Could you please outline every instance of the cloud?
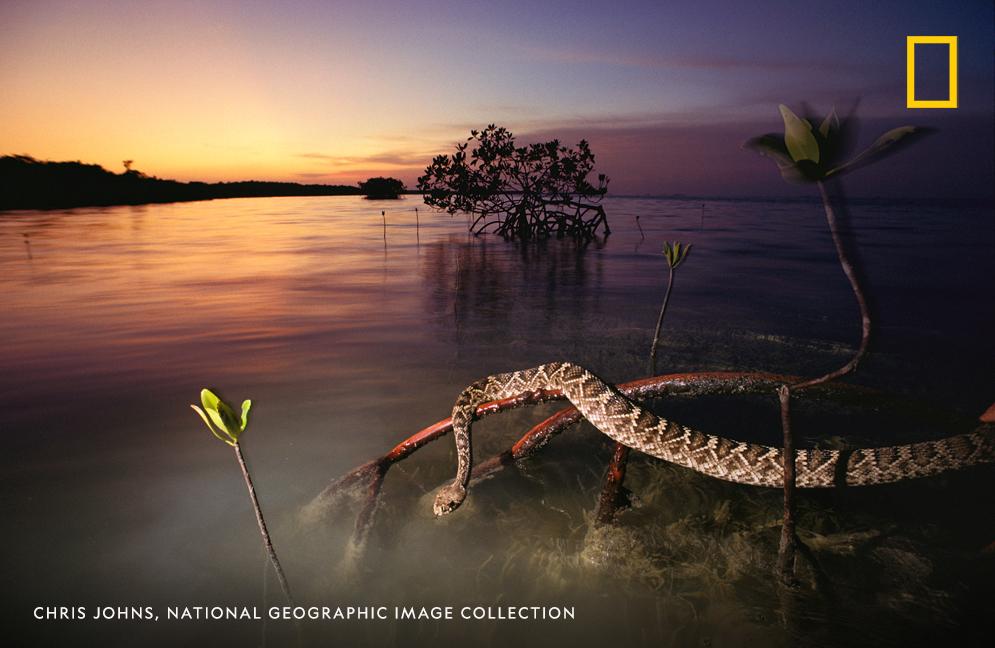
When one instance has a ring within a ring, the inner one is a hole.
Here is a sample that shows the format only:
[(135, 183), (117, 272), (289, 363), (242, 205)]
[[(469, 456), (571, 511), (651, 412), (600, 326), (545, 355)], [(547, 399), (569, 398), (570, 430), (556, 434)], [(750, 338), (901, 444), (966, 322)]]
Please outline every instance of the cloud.
[(384, 165), (398, 167), (426, 166), (435, 154), (423, 152), (393, 151), (388, 151), (368, 155), (354, 156), (341, 156), (314, 152), (298, 153), (296, 157), (320, 161), (334, 167), (354, 167), (358, 165)]
[(299, 172), (294, 174), (295, 177), (310, 179), (316, 179), (327, 178), (333, 175), (328, 173), (322, 172), (313, 173), (303, 172)]
[(297, 157), (322, 160), (323, 161), (332, 161), (338, 159), (340, 159), (335, 156), (319, 153), (309, 152), (311, 153), (300, 153), (296, 154), (296, 158)]
[(797, 58), (759, 59), (755, 57), (722, 57), (718, 56), (684, 57), (671, 57), (656, 55), (598, 51), (591, 49), (554, 48), (523, 45), (518, 48), (521, 55), (533, 60), (560, 63), (590, 65), (594, 64), (655, 69), (731, 70), (784, 71), (818, 71), (824, 74), (826, 70), (851, 72), (862, 68), (849, 64), (842, 64), (838, 61), (801, 60)]

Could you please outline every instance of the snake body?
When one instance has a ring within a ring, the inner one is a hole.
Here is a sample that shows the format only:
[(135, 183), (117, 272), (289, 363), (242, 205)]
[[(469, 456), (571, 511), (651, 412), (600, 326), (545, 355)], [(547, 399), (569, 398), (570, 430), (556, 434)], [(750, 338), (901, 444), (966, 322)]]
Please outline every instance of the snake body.
[[(476, 407), (485, 402), (542, 390), (558, 390), (600, 431), (617, 442), (650, 455), (723, 480), (762, 487), (781, 487), (783, 483), (783, 453), (781, 448), (744, 442), (700, 432), (652, 413), (623, 395), (614, 387), (582, 367), (568, 362), (556, 362), (525, 370), (494, 375), (474, 383), (462, 391), (453, 408), (452, 423), (458, 458), (457, 474), (454, 481), (440, 490), (433, 506), (436, 515), (444, 515), (458, 507), (465, 498), (472, 462), (470, 429)], [(879, 484), (933, 475), (978, 464), (995, 462), (995, 430), (988, 425), (971, 433), (929, 441), (892, 446), (843, 451), (832, 449), (803, 449), (796, 452), (796, 486), (806, 488), (824, 488), (839, 485), (858, 486)]]

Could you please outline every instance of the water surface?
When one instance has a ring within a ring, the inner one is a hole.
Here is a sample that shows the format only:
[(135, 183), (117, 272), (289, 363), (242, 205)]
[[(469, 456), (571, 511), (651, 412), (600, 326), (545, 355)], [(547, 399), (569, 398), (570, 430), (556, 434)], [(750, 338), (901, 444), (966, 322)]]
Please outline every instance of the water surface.
[[(341, 564), (356, 508), (348, 505), (319, 523), (304, 524), (297, 513), (327, 482), (447, 414), (461, 388), (478, 377), (555, 360), (573, 360), (616, 382), (642, 376), (666, 276), (661, 242), (678, 238), (695, 246), (678, 274), (659, 359), (665, 371), (736, 369), (815, 374), (844, 361), (859, 333), (856, 309), (816, 203), (608, 199), (612, 236), (586, 245), (565, 241), (523, 244), (467, 235), (464, 219), (430, 212), (414, 198), (378, 203), (351, 197), (233, 199), (228, 201), (0, 214), (0, 273), (5, 314), (0, 319), (0, 419), (6, 621), (35, 639), (85, 636), (160, 641), (284, 642), (294, 631), (287, 623), (32, 622), (34, 605), (156, 605), (263, 604), (265, 563), (235, 460), (186, 406), (208, 385), (230, 400), (254, 399), (254, 418), (243, 444), (290, 579), (302, 602), (319, 605), (552, 604), (576, 606), (573, 623), (361, 623), (306, 626), (304, 640), (330, 636), (400, 645), (427, 644), (474, 633), (483, 644), (620, 641), (624, 645), (779, 645), (798, 640), (814, 645), (908, 645), (946, 637), (991, 638), (991, 622), (973, 607), (992, 602), (992, 559), (976, 551), (995, 538), (990, 470), (835, 497), (805, 496), (802, 527), (817, 541), (843, 601), (805, 594), (785, 598), (770, 582), (780, 494), (724, 484), (637, 457), (627, 482), (645, 505), (624, 515), (614, 545), (621, 561), (604, 571), (580, 560), (609, 445), (588, 425), (554, 441), (542, 455), (481, 485), (457, 514), (441, 523), (430, 516), (431, 493), (455, 470), (450, 439), (431, 446), (390, 473), (366, 558), (347, 578)], [(877, 317), (875, 348), (855, 381), (950, 409), (961, 417), (948, 431), (912, 416), (801, 407), (799, 432), (808, 444), (833, 434), (886, 445), (898, 439), (958, 432), (992, 400), (995, 238), (990, 210), (858, 204), (851, 219)], [(707, 430), (772, 443), (779, 435), (773, 397), (655, 404)], [(502, 450), (552, 406), (514, 413), (480, 423), (475, 448), (481, 458)], [(266, 602), (282, 603), (271, 578)]]

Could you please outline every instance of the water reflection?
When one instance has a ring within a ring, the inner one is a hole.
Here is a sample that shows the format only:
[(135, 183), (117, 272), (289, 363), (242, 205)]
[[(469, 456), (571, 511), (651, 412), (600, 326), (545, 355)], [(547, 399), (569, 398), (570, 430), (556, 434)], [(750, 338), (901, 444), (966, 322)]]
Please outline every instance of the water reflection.
[(603, 259), (599, 252), (604, 242), (581, 243), (563, 240), (536, 242), (506, 242), (486, 237), (465, 237), (454, 234), (426, 246), (422, 275), (425, 281), (424, 309), (446, 340), (454, 340), (457, 347), (461, 347), (464, 333), (491, 344), (502, 346), (526, 336), (532, 340), (553, 339), (585, 322), (592, 313), (599, 312), (604, 283)]

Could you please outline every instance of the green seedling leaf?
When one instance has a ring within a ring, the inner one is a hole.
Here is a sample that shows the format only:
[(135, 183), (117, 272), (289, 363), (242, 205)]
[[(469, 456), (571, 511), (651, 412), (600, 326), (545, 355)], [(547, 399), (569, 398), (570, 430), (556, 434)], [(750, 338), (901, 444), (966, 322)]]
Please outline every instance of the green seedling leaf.
[(771, 158), (780, 166), (793, 166), (794, 161), (789, 154), (784, 142), (784, 138), (779, 135), (770, 133), (764, 135), (752, 138), (746, 141), (742, 146), (760, 154)]
[(218, 413), (224, 424), (223, 428), (233, 439), (237, 440), (241, 432), (241, 428), (238, 416), (231, 407), (223, 401), (219, 400), (218, 405)]
[(210, 423), (207, 416), (203, 410), (196, 405), (191, 405), (191, 408), (198, 413), (205, 423), (205, 424), (214, 436), (221, 441), (229, 445), (234, 445), (234, 441), (218, 432)]
[(214, 425), (218, 430), (224, 434), (228, 435), (229, 433), (222, 417), (216, 409), (209, 409), (205, 411)]
[(672, 269), (676, 269), (683, 261), (686, 257), (691, 247), (691, 244), (684, 244), (680, 241), (668, 242), (664, 243), (663, 253), (669, 265)]
[(809, 180), (791, 157), (785, 145), (784, 137), (779, 134), (766, 134), (746, 141), (742, 146), (773, 160), (777, 165), (780, 173), (785, 180), (791, 182), (805, 182)]
[(906, 125), (888, 131), (876, 139), (870, 147), (849, 161), (829, 171), (826, 176), (841, 174), (872, 163), (886, 156), (896, 152), (916, 138), (931, 133), (932, 129)]
[(191, 408), (198, 413), (205, 423), (206, 426), (214, 433), (214, 429), (208, 419), (205, 413), (201, 408), (196, 405), (190, 404)]
[(890, 146), (895, 144), (904, 138), (918, 131), (917, 127), (909, 125), (905, 125), (888, 131), (879, 137), (872, 145), (869, 150), (876, 152)]
[(241, 411), (241, 432), (244, 432), (247, 427), (251, 405), (251, 400), (247, 400), (243, 401)]
[(747, 140), (743, 146), (772, 159), (776, 162), (783, 178), (792, 182), (816, 182), (857, 169), (900, 150), (912, 142), (934, 131), (930, 128), (904, 126), (890, 130), (879, 137), (869, 148), (850, 160), (831, 168), (837, 161), (837, 157), (846, 146), (847, 133), (852, 130), (846, 120), (841, 121), (834, 107), (824, 119), (817, 130), (813, 131), (810, 122), (800, 118), (782, 103), (779, 107), (785, 127), (784, 137), (774, 134), (767, 134)]
[(831, 136), (838, 132), (840, 128), (840, 122), (834, 107), (821, 124), (819, 128), (819, 131), (823, 138), (827, 140), (831, 138)]
[(800, 119), (786, 105), (782, 104), (779, 107), (785, 127), (784, 141), (787, 149), (795, 163), (806, 159), (818, 164), (820, 158), (818, 144), (812, 132), (810, 124), (805, 120)]
[(201, 392), (201, 402), (205, 410), (208, 411), (217, 410), (218, 403), (221, 400), (211, 390), (204, 388)]
[(230, 438), (232, 442), (237, 442), (240, 431), (237, 418), (231, 408), (215, 394), (210, 390), (205, 388), (201, 392), (201, 401), (204, 407), (206, 414), (220, 433)]
[(689, 254), (692, 244), (686, 244), (680, 257), (678, 261), (678, 265), (686, 259)]

